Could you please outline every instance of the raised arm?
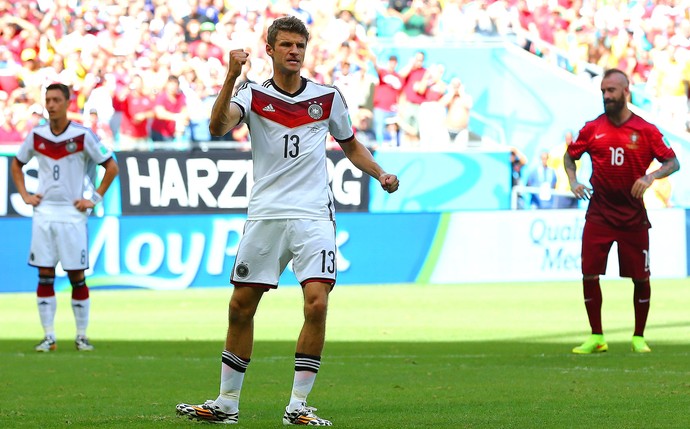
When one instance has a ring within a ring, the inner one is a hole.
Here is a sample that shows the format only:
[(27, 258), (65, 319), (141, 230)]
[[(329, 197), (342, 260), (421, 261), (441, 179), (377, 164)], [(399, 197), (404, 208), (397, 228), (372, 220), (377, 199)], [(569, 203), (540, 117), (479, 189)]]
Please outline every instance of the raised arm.
[(209, 126), (210, 133), (214, 136), (223, 136), (238, 124), (241, 119), (242, 113), (241, 109), (235, 104), (230, 102), (232, 97), (235, 84), (242, 71), (242, 67), (248, 61), (248, 54), (243, 50), (232, 50), (229, 54), (229, 58), (228, 71), (224, 82), (212, 109)]

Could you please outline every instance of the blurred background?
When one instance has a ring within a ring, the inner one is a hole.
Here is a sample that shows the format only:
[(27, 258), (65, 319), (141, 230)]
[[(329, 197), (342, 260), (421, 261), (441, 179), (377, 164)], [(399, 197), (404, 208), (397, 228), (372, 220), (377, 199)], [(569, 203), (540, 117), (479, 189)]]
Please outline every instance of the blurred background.
[[(90, 127), (116, 152), (120, 176), (90, 220), (91, 269), (87, 272), (90, 287), (169, 290), (226, 286), (242, 231), (252, 179), (250, 143), (245, 125), (218, 139), (208, 133), (209, 112), (224, 78), (230, 49), (250, 51), (250, 61), (237, 83), (270, 79), (271, 63), (265, 52), (265, 31), (276, 17), (295, 14), (308, 24), (311, 36), (302, 75), (317, 82), (337, 86), (345, 96), (356, 135), (387, 171), (400, 175), (401, 190), (389, 196), (351, 165), (333, 141), (327, 141), (330, 174), (337, 205), (339, 285), (402, 283), (447, 284), (478, 282), (575, 280), (580, 278), (580, 241), (586, 205), (571, 198), (561, 156), (584, 123), (603, 112), (599, 83), (604, 70), (616, 67), (631, 76), (633, 111), (659, 126), (680, 160), (682, 170), (648, 189), (644, 201), (650, 210), (653, 277), (687, 278), (690, 216), (690, 155), (688, 93), (690, 78), (690, 8), (682, 1), (529, 0), (483, 1), (455, 0), (227, 0), (84, 0), (0, 1), (0, 232), (4, 245), (0, 251), (1, 292), (29, 292), (35, 289), (35, 270), (27, 265), (31, 210), (16, 193), (8, 169), (17, 147), (35, 125), (46, 122), (43, 100), (46, 85), (63, 82), (74, 88), (69, 117)], [(36, 163), (25, 167), (28, 190), (36, 187)], [(591, 169), (586, 158), (579, 164), (580, 181), (587, 183)], [(396, 253), (391, 263), (380, 263), (382, 248)], [(614, 251), (608, 267), (613, 277), (618, 273)], [(70, 287), (62, 271), (55, 287)], [(280, 282), (297, 284), (289, 270)]]

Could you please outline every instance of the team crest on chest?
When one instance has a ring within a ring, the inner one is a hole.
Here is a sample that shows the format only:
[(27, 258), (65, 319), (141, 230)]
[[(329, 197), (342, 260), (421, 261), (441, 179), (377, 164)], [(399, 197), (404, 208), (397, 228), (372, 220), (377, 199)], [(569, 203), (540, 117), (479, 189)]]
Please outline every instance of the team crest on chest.
[(320, 119), (323, 115), (323, 108), (318, 104), (310, 104), (308, 108), (308, 115), (312, 118), (316, 120)]
[(71, 141), (68, 141), (65, 148), (67, 152), (72, 153), (74, 153), (77, 149), (77, 145), (73, 140), (69, 140)]
[(639, 139), (639, 135), (637, 132), (633, 132), (630, 136), (630, 142), (627, 146), (629, 150), (630, 149), (634, 150), (638, 148)]

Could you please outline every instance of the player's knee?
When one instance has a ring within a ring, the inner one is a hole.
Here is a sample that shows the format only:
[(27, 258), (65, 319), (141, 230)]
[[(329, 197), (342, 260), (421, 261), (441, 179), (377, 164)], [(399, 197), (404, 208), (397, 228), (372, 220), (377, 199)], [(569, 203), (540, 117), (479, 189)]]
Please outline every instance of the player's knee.
[(246, 305), (242, 301), (234, 299), (230, 301), (229, 310), (229, 319), (231, 324), (244, 323), (250, 322), (253, 318), (256, 311), (256, 307)]
[(307, 301), (306, 301), (304, 305), (304, 309), (305, 317), (310, 320), (324, 320), (326, 316), (327, 310), (327, 299), (324, 297), (315, 297)]
[(52, 287), (54, 284), (55, 276), (45, 275), (39, 275), (38, 284), (42, 286), (48, 286)]
[(599, 279), (599, 275), (583, 275), (583, 280), (597, 280)]
[(81, 282), (85, 282), (85, 275), (83, 270), (68, 270), (67, 273), (69, 279), (72, 286), (75, 286), (75, 283)]
[(84, 278), (76, 280), (70, 279), (70, 283), (73, 289), (74, 288), (78, 288), (85, 287), (86, 285), (86, 281)]
[(89, 298), (89, 290), (86, 284), (85, 278), (82, 275), (81, 278), (77, 277), (78, 278), (70, 278), (70, 282), (72, 287), (72, 299), (77, 300), (85, 300)]

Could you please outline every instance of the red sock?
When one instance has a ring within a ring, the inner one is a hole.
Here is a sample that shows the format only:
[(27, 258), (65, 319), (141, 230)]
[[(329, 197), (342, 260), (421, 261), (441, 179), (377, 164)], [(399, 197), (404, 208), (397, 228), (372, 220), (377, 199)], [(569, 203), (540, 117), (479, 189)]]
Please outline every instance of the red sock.
[(603, 334), (601, 317), (602, 301), (603, 301), (599, 278), (593, 279), (583, 279), (583, 292), (585, 305), (592, 334)]
[(89, 291), (88, 287), (85, 282), (85, 280), (80, 280), (82, 281), (72, 282), (72, 299), (77, 300), (85, 300), (89, 298)]
[(40, 276), (39, 275), (39, 279), (36, 293), (38, 297), (44, 298), (45, 297), (51, 297), (55, 295), (54, 286), (54, 277)]
[(650, 307), (651, 288), (649, 279), (641, 281), (634, 281), (634, 300), (635, 322), (634, 336), (643, 336)]

